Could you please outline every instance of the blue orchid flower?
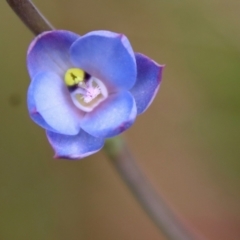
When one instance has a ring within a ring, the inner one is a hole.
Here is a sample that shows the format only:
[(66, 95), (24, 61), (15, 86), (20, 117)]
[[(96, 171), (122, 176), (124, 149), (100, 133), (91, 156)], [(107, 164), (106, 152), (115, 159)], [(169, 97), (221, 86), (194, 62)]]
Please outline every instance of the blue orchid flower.
[(27, 55), (27, 66), (31, 81), (28, 91), (27, 101), (29, 113), (33, 121), (46, 130), (47, 137), (55, 152), (55, 158), (80, 159), (98, 151), (103, 147), (105, 139), (118, 135), (127, 129), (134, 123), (136, 116), (144, 112), (152, 102), (159, 88), (161, 80), (163, 67), (142, 54), (134, 53), (128, 40), (124, 35), (108, 31), (94, 31), (82, 36), (69, 31), (61, 30), (56, 30), (43, 33), (36, 37), (29, 47)]

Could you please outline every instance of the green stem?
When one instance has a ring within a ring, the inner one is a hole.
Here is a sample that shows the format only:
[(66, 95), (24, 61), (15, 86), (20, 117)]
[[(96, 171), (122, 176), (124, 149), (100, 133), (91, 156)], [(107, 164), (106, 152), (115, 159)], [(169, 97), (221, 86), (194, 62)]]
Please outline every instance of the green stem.
[(109, 158), (114, 167), (118, 172), (127, 185), (130, 190), (135, 197), (149, 216), (157, 226), (165, 235), (168, 239), (175, 240), (193, 240), (202, 239), (204, 238), (196, 235), (198, 234), (192, 232), (189, 227), (185, 226), (177, 217), (174, 213), (169, 207), (160, 195), (157, 194), (150, 184), (147, 178), (146, 178), (134, 159), (131, 153), (126, 144), (119, 136), (115, 138), (109, 139), (106, 142), (104, 149), (106, 154)]
[[(194, 235), (176, 216), (159, 195), (158, 196), (134, 160), (129, 150), (123, 140), (119, 137), (111, 139), (107, 140), (104, 149), (111, 162), (138, 201), (142, 206), (153, 221), (165, 235), (168, 239), (175, 240), (193, 240), (204, 239)], [(11, 7), (29, 29), (36, 35), (37, 35), (45, 31), (53, 30), (53, 27), (34, 5), (30, 0), (6, 0)]]
[(30, 0), (6, 0), (11, 7), (14, 11), (28, 28), (36, 35), (37, 35), (45, 31), (53, 30), (54, 28), (53, 27), (48, 21), (40, 12)]

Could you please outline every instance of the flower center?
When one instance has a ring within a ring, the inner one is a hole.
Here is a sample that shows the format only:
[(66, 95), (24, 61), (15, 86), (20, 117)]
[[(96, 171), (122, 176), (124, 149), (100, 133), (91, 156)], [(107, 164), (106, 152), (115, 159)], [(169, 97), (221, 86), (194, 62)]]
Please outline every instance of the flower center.
[(90, 112), (91, 111), (101, 102), (108, 96), (108, 93), (106, 88), (104, 84), (98, 79), (92, 76), (85, 72), (81, 69), (77, 68), (71, 68), (66, 71), (64, 81), (69, 90), (72, 100), (76, 107), (86, 112)]

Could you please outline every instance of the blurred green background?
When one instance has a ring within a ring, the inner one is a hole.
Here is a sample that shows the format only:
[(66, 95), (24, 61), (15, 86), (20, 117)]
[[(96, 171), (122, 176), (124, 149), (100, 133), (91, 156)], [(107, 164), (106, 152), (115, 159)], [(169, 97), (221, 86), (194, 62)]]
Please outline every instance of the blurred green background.
[[(166, 66), (160, 92), (147, 112), (139, 117), (131, 129), (124, 134), (138, 161), (155, 187), (184, 218), (209, 239), (218, 240), (233, 240), (240, 239), (240, 72), (240, 0), (187, 0), (177, 1), (143, 0), (133, 1), (121, 0), (103, 1), (89, 0), (55, 0), (47, 1), (35, 0), (36, 4), (56, 28), (67, 29), (82, 34), (92, 30), (105, 29), (123, 33), (128, 36), (135, 51), (142, 52)], [(27, 48), (33, 36), (12, 11), (5, 1), (0, 1), (0, 70), (1, 74), (0, 95), (0, 240), (24, 239), (45, 240), (129, 240), (164, 239), (139, 206), (102, 152), (96, 154), (81, 161), (52, 160), (53, 152), (46, 139), (44, 131), (29, 119), (26, 104), (26, 96), (29, 80), (25, 65)]]

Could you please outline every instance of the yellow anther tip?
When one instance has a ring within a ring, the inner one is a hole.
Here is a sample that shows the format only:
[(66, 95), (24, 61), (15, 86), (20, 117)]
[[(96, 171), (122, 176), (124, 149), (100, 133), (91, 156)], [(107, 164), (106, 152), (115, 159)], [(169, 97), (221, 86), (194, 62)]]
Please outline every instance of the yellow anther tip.
[(70, 87), (75, 85), (79, 84), (79, 83), (84, 81), (85, 72), (81, 69), (77, 68), (71, 68), (67, 70), (65, 74), (64, 81), (66, 85)]

